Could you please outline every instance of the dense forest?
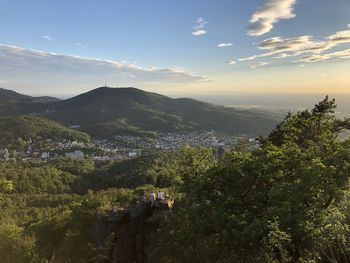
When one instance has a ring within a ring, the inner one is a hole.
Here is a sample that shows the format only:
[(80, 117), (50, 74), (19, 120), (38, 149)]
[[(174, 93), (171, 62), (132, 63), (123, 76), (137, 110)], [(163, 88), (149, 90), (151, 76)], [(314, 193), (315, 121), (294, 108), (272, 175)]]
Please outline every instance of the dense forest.
[(44, 140), (48, 139), (56, 142), (60, 142), (63, 140), (75, 140), (79, 141), (86, 142), (90, 141), (90, 136), (87, 134), (78, 130), (70, 129), (56, 122), (42, 117), (25, 115), (13, 117), (0, 117), (0, 146), (12, 148), (15, 145), (19, 146), (24, 145), (26, 140), (33, 139), (38, 139)]
[(141, 157), (131, 160), (97, 165), (88, 160), (62, 159), (45, 162), (38, 161), (25, 163), (7, 162), (0, 163), (1, 210), (0, 219), (0, 254), (2, 262), (134, 262), (130, 261), (116, 261), (113, 257), (122, 229), (115, 228), (104, 244), (97, 244), (92, 230), (99, 216), (106, 214), (115, 206), (121, 209), (130, 207), (146, 193), (160, 189), (171, 194), (176, 202), (171, 212), (154, 212), (157, 222), (157, 228), (144, 249), (147, 253), (144, 262), (326, 262), (350, 262), (350, 221), (349, 212), (350, 140), (341, 139), (338, 135), (342, 130), (350, 128), (349, 119), (339, 120), (334, 117), (335, 101), (327, 98), (312, 109), (290, 114), (266, 137), (259, 138), (260, 148), (252, 150), (243, 140), (238, 147), (219, 156), (213, 148), (193, 148), (187, 147), (175, 152), (165, 152)]
[(266, 134), (281, 120), (281, 115), (256, 109), (244, 109), (219, 106), (187, 98), (180, 98), (176, 99), (134, 88), (118, 88), (100, 87), (66, 100), (60, 100), (48, 97), (31, 97), (14, 92), (10, 90), (0, 89), (0, 116), (13, 116), (29, 114), (40, 116), (56, 121), (66, 126), (73, 125), (79, 126), (81, 130), (96, 138), (113, 138), (116, 134), (149, 137), (154, 137), (154, 133), (161, 132), (165, 133), (172, 132), (188, 132), (200, 130), (215, 130), (224, 134), (238, 135), (242, 134), (256, 136), (260, 134)]

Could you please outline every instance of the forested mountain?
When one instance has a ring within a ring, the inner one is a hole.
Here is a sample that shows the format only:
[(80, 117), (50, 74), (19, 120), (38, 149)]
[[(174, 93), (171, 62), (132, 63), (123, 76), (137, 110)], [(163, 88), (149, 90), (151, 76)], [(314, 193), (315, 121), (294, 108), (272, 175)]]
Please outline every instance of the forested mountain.
[(46, 96), (40, 97), (34, 97), (21, 94), (11, 90), (0, 88), (0, 117), (7, 116), (23, 115), (30, 113), (34, 113), (41, 110), (45, 107), (45, 104), (55, 102), (59, 100), (55, 98)]
[(90, 136), (88, 134), (72, 129), (70, 129), (56, 122), (42, 117), (34, 116), (17, 116), (13, 117), (4, 117), (0, 118), (0, 145), (14, 145), (18, 139), (24, 140), (41, 138), (39, 139), (50, 139), (54, 141), (71, 140), (83, 141), (86, 142), (90, 140)]
[(211, 129), (221, 132), (231, 134), (242, 134), (257, 135), (261, 133), (266, 134), (276, 123), (277, 117), (271, 114), (265, 112), (245, 110), (240, 110), (218, 106), (186, 98), (178, 99), (174, 99), (154, 93), (147, 92), (133, 88), (111, 88), (103, 87), (88, 92), (67, 100), (61, 101), (48, 105), (43, 114), (49, 118), (53, 119), (66, 124), (77, 124), (81, 126), (83, 130), (94, 136), (104, 137), (119, 133), (137, 133), (141, 134), (148, 131), (167, 132), (181, 132), (197, 130), (206, 130)]
[(26, 95), (21, 94), (14, 91), (2, 88), (0, 88), (0, 102), (30, 102), (39, 103), (58, 101), (59, 99), (52, 97), (46, 96), (38, 97), (34, 97)]
[(182, 132), (198, 130), (212, 130), (232, 135), (246, 134), (251, 135), (267, 134), (278, 122), (278, 116), (270, 113), (256, 110), (242, 110), (224, 107), (185, 98), (174, 99), (154, 93), (147, 92), (133, 88), (115, 88), (101, 87), (70, 99), (58, 101), (47, 101), (43, 103), (37, 102), (44, 99), (38, 99), (2, 90), (6, 99), (0, 105), (0, 116), (23, 114), (31, 113), (44, 116), (66, 125), (79, 125), (82, 130), (95, 137), (108, 137), (118, 134), (124, 134), (149, 135), (153, 132)]

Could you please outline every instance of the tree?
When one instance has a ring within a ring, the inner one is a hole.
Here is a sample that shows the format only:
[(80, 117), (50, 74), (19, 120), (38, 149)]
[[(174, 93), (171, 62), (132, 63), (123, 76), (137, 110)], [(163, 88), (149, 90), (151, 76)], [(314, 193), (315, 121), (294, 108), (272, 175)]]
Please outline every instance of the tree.
[(31, 236), (25, 236), (23, 233), (23, 229), (17, 225), (10, 219), (2, 218), (0, 221), (0, 253), (1, 261), (10, 263), (11, 262), (25, 263), (26, 262), (35, 262), (34, 260), (36, 256), (35, 251), (35, 239)]
[(4, 179), (0, 179), (0, 192), (8, 192), (12, 190), (13, 190), (13, 186), (12, 181)]
[[(328, 261), (333, 249), (347, 253), (344, 247), (335, 246), (334, 238), (337, 234), (339, 241), (349, 240), (349, 221), (346, 215), (349, 202), (350, 141), (341, 142), (337, 137), (337, 132), (349, 126), (349, 119), (337, 120), (333, 114), (336, 102), (327, 97), (310, 111), (308, 110), (288, 115), (267, 138), (261, 140), (261, 146), (258, 150), (249, 152), (231, 151), (218, 165), (209, 165), (210, 162), (200, 164), (190, 161), (185, 166), (190, 175), (184, 172), (185, 192), (185, 201), (174, 208), (174, 215), (165, 221), (153, 250), (162, 255), (170, 262), (293, 262)], [(344, 256), (332, 258), (343, 262)], [(188, 160), (199, 160), (192, 154)], [(198, 171), (197, 167), (210, 167)], [(334, 245), (330, 250), (330, 243)]]

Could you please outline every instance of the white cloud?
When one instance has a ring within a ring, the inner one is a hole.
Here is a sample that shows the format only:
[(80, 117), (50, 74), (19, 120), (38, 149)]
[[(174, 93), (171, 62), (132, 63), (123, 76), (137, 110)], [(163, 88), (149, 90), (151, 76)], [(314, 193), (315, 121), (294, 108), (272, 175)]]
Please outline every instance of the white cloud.
[(207, 32), (207, 31), (203, 29), (198, 29), (200, 30), (196, 30), (192, 32), (192, 35), (197, 36), (205, 35)]
[(276, 59), (281, 59), (291, 57), (298, 55), (297, 53), (295, 54), (279, 53), (281, 54), (278, 54), (272, 58)]
[(227, 62), (227, 64), (232, 65), (236, 64), (237, 62), (233, 60), (231, 60)]
[(335, 46), (336, 44), (332, 42), (326, 41), (314, 41), (311, 36), (306, 35), (302, 36), (290, 38), (274, 37), (263, 41), (258, 45), (259, 49), (264, 50), (269, 52), (257, 56), (259, 57), (264, 56), (269, 56), (283, 53), (285, 57), (286, 57), (305, 52), (321, 52), (329, 49)]
[(252, 69), (255, 69), (259, 67), (262, 67), (268, 65), (268, 63), (264, 62), (257, 62), (257, 63), (250, 65), (251, 70)]
[(328, 37), (327, 40), (332, 43), (337, 44), (350, 43), (350, 27), (348, 24), (348, 29), (341, 31), (335, 33), (335, 34)]
[(339, 51), (323, 54), (311, 54), (307, 55), (300, 59), (301, 62), (317, 62), (324, 61), (332, 59), (349, 59), (350, 57), (350, 49), (346, 49), (346, 50)]
[(8, 82), (7, 87), (32, 87), (36, 89), (51, 87), (62, 87), (62, 92), (70, 92), (71, 87), (85, 85), (94, 86), (103, 83), (114, 83), (121, 86), (131, 86), (142, 87), (145, 83), (156, 82), (163, 83), (165, 86), (170, 84), (193, 83), (207, 81), (207, 78), (181, 69), (165, 68), (144, 67), (134, 64), (127, 64), (116, 61), (82, 57), (71, 55), (62, 55), (0, 44), (0, 76)]
[(46, 35), (45, 36), (44, 34), (43, 39), (51, 41), (52, 39), (50, 36)]
[(260, 58), (269, 57), (273, 57), (273, 59), (282, 59), (295, 56), (304, 56), (300, 61), (303, 62), (317, 62), (332, 59), (342, 59), (349, 58), (339, 51), (331, 55), (324, 53), (339, 45), (350, 43), (350, 26), (345, 30), (339, 31), (323, 39), (322, 41), (316, 40), (311, 36), (307, 35), (289, 38), (278, 37), (274, 37), (264, 40), (258, 44), (258, 48), (265, 52), (262, 53), (243, 58), (239, 58), (238, 61), (251, 61)]
[(229, 47), (233, 45), (232, 43), (221, 43), (216, 46), (220, 48), (225, 47)]
[(198, 19), (197, 17), (196, 24), (198, 24), (194, 26), (195, 31), (196, 30), (201, 29), (203, 29), (208, 22), (205, 21), (204, 18), (200, 17)]
[(196, 36), (200, 36), (205, 34), (208, 32), (205, 30), (205, 26), (208, 22), (205, 21), (204, 18), (201, 17), (197, 18), (196, 23), (196, 24), (193, 28), (192, 35)]
[(197, 24), (201, 24), (205, 22), (204, 18), (202, 17), (198, 17), (200, 18), (197, 18), (196, 22)]
[(254, 55), (249, 57), (243, 58), (239, 58), (238, 61), (243, 62), (244, 61), (248, 61), (255, 60), (258, 56), (259, 55)]
[(297, 1), (295, 0), (266, 0), (265, 5), (258, 9), (252, 16), (250, 22), (252, 23), (249, 27), (248, 34), (252, 36), (259, 36), (264, 34), (272, 30), (274, 24), (282, 19), (290, 19), (295, 17), (295, 14), (293, 12), (293, 8)]

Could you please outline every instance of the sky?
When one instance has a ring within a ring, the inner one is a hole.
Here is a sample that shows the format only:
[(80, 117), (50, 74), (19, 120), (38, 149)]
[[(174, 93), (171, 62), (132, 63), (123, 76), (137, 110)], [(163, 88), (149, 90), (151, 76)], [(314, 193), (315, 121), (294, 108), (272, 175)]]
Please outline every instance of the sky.
[(75, 0), (0, 0), (0, 87), (32, 95), (71, 96), (104, 85), (116, 87), (134, 87), (173, 96), (185, 96), (251, 93), (350, 93), (350, 0), (165, 0), (103, 0), (97, 1)]

